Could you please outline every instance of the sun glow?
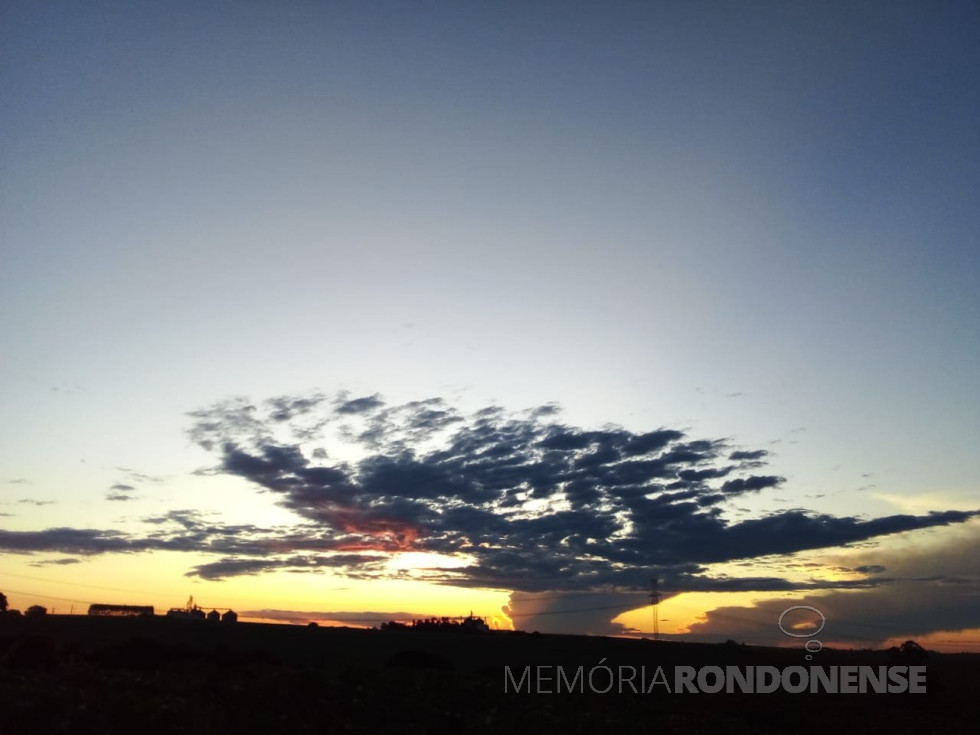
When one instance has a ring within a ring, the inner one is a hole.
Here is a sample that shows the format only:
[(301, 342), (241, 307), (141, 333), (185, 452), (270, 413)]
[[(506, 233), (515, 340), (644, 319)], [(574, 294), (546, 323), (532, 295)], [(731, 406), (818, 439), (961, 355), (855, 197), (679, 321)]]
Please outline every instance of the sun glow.
[(431, 552), (423, 552), (407, 551), (393, 554), (386, 567), (393, 570), (421, 570), (462, 568), (474, 562), (472, 558), (448, 555)]
[[(659, 605), (658, 615), (660, 633), (666, 635), (683, 635), (691, 632), (690, 627), (705, 620), (708, 612), (721, 607), (753, 607), (761, 600), (785, 597), (792, 598), (793, 593), (725, 592), (687, 592), (668, 598)], [(652, 632), (652, 611), (650, 605), (625, 613), (617, 617), (614, 622), (620, 623), (645, 634)]]

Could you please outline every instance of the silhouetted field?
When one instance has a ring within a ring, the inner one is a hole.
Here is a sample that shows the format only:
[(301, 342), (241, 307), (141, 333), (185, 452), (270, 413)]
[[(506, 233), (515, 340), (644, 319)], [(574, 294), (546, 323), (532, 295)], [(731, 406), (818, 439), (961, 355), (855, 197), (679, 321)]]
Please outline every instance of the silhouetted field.
[(897, 662), (887, 652), (823, 650), (805, 663), (802, 650), (493, 632), (481, 635), (410, 631), (385, 631), (250, 624), (222, 625), (194, 621), (50, 616), (39, 619), (0, 620), (0, 733), (333, 733), (491, 733), (531, 731), (573, 733), (627, 732), (694, 733), (957, 733), (974, 731), (980, 655), (929, 655), (927, 694), (668, 694), (660, 687), (650, 694), (625, 692), (504, 693), (505, 665), (519, 679), (524, 666), (564, 666), (568, 672), (597, 665), (663, 668), (672, 682), (673, 666), (716, 666), (885, 665)]

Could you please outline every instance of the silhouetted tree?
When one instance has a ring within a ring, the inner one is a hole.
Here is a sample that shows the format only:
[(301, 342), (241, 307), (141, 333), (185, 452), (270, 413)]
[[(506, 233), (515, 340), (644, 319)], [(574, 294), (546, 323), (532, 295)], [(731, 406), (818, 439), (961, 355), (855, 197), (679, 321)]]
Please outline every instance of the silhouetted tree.
[(0, 591), (0, 614), (5, 613), (8, 608), (8, 602), (6, 596)]
[(918, 663), (928, 659), (928, 652), (923, 647), (913, 640), (907, 640), (900, 646), (900, 651), (903, 658), (911, 662)]
[(929, 656), (928, 651), (913, 640), (907, 640), (899, 647), (893, 646), (888, 651), (890, 660), (894, 663), (900, 663), (904, 665), (916, 664), (920, 664), (927, 660)]
[(40, 605), (32, 605), (26, 609), (25, 616), (33, 618), (45, 616), (47, 613), (47, 609)]

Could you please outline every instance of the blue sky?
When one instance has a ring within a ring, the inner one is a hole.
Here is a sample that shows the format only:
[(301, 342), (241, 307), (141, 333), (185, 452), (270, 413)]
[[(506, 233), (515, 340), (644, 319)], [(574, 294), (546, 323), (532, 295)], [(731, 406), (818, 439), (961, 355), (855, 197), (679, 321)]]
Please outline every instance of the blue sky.
[[(765, 473), (786, 481), (724, 505), (730, 521), (792, 510), (866, 519), (980, 508), (980, 419), (977, 232), (980, 12), (970, 3), (779, 4), (679, 3), (47, 3), (7, 3), (2, 11), (0, 233), (0, 374), (2, 527), (21, 533), (66, 527), (141, 533), (140, 519), (189, 508), (223, 519), (292, 518), (289, 508), (194, 444), (189, 415), (237, 395), (257, 404), (278, 396), (381, 396), (392, 406), (438, 396), (464, 415), (494, 403), (514, 412), (557, 402), (565, 425), (591, 430), (614, 424), (636, 434), (666, 427), (747, 450), (767, 449)], [(28, 569), (41, 558), (11, 552), (2, 571), (39, 577), (20, 586), (58, 596), (61, 568)], [(117, 483), (135, 488), (130, 502), (107, 501)], [(203, 561), (191, 554), (171, 582)], [(110, 553), (77, 564), (97, 571)]]

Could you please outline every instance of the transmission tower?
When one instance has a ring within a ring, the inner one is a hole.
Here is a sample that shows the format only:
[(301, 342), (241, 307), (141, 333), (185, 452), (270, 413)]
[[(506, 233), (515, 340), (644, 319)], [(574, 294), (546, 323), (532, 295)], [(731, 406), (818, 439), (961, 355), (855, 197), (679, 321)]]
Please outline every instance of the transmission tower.
[(656, 578), (650, 578), (651, 587), (650, 600), (652, 606), (653, 636), (654, 640), (659, 640), (659, 604), (661, 600), (661, 594), (658, 587), (659, 580)]

